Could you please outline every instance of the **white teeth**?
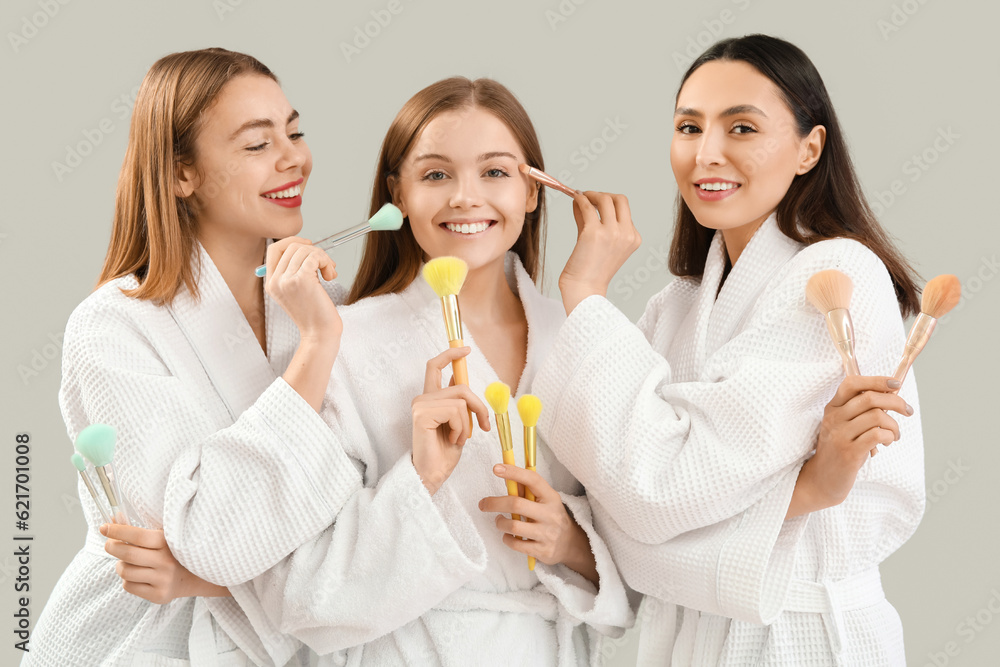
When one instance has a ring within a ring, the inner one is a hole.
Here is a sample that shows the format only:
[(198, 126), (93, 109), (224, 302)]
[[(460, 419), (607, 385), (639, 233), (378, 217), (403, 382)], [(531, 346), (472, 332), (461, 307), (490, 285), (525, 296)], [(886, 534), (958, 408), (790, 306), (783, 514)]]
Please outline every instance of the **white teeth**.
[(472, 234), (484, 231), (490, 226), (490, 222), (477, 222), (475, 223), (445, 223), (446, 228), (452, 231), (465, 234)]
[(713, 191), (735, 189), (740, 184), (725, 182), (716, 182), (712, 183), (705, 183), (698, 185), (702, 190)]
[(273, 199), (280, 198), (289, 198), (297, 196), (301, 194), (301, 185), (297, 185), (281, 191), (273, 193), (263, 194), (264, 197)]

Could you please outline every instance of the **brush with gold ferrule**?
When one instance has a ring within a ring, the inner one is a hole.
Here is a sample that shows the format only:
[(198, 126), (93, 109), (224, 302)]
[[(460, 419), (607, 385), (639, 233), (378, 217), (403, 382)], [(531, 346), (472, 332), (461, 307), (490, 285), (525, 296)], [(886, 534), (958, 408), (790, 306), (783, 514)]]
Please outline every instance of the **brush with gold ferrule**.
[(86, 462), (79, 452), (75, 452), (71, 457), (71, 461), (76, 469), (79, 471), (80, 476), (92, 498), (102, 518), (103, 522), (107, 524), (112, 523), (111, 517), (109, 516), (100, 499), (97, 491), (93, 483), (87, 473)]
[(846, 376), (857, 376), (861, 374), (859, 369), (854, 346), (854, 329), (849, 310), (853, 289), (853, 284), (850, 278), (838, 270), (832, 269), (816, 273), (809, 279), (806, 289), (806, 297), (815, 308), (825, 316), (829, 333), (842, 359)]
[[(510, 397), (510, 389), (508, 385), (502, 382), (494, 382), (487, 386), (485, 393), (485, 398), (494, 411), (498, 435), (501, 446), (504, 465), (516, 466), (513, 448), (513, 443), (508, 410), (508, 405)], [(508, 495), (512, 497), (520, 497), (517, 482), (507, 479), (506, 484)], [(511, 518), (515, 521), (520, 521), (520, 516), (512, 513)]]
[[(517, 407), (524, 429), (525, 470), (536, 471), (536, 454), (537, 450), (536, 427), (542, 408), (542, 402), (538, 397), (530, 394), (525, 394), (517, 401)], [(534, 502), (536, 498), (529, 488), (525, 487), (525, 499)], [(528, 556), (529, 570), (534, 570), (536, 561), (534, 557)]]
[(921, 297), (921, 312), (914, 321), (905, 344), (904, 351), (893, 377), (900, 382), (904, 380), (910, 368), (929, 340), (938, 320), (953, 309), (958, 303), (961, 297), (961, 283), (955, 275), (945, 274), (933, 278), (926, 284)]
[[(440, 298), (450, 347), (455, 348), (465, 346), (458, 300), (458, 295), (465, 281), (468, 271), (467, 263), (458, 258), (445, 256), (432, 259), (425, 264), (422, 273), (425, 280)], [(462, 357), (452, 362), (453, 377), (456, 384), (469, 385), (466, 359)], [(469, 413), (470, 434), (473, 424), (471, 409)]]

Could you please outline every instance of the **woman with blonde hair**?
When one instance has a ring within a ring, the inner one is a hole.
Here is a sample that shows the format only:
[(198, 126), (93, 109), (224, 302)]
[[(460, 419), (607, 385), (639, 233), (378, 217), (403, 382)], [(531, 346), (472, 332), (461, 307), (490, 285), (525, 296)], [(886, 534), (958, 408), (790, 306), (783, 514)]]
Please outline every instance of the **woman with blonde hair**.
[[(299, 205), (313, 164), (297, 118), (271, 71), (253, 57), (219, 48), (168, 55), (153, 65), (141, 84), (132, 118), (127, 152), (119, 180), (111, 239), (97, 289), (74, 310), (66, 329), (60, 404), (71, 441), (89, 424), (106, 423), (118, 430), (114, 459), (121, 488), (135, 522), (154, 528), (127, 548), (175, 555), (207, 579), (226, 585), (255, 577), (331, 522), (356, 483), (356, 470), (336, 446), (318, 413), (339, 343), (341, 323), (334, 304), (345, 296), (330, 280), (336, 275), (331, 259), (296, 235), (303, 224)], [(157, 605), (130, 594), (149, 595), (163, 583), (163, 573), (139, 564), (124, 566), (105, 553), (98, 509), (82, 485), (79, 489), (88, 527), (86, 541), (57, 584), (33, 632), (23, 665), (193, 665), (300, 664), (299, 644), (259, 626), (256, 630), (225, 589), (194, 577), (171, 556), (168, 580), (176, 600)], [(274, 480), (310, 487), (314, 493), (292, 508), (285, 503)], [(235, 496), (253, 497), (254, 513), (230, 512), (228, 500)], [(265, 258), (269, 270), (265, 287), (253, 272)], [(133, 577), (123, 590), (119, 572)]]

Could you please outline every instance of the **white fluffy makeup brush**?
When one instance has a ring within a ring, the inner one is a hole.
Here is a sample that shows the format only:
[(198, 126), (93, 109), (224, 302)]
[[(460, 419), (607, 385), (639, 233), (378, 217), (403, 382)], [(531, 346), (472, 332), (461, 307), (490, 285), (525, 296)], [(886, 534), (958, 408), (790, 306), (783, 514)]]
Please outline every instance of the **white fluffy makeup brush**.
[(915, 320), (908, 336), (905, 347), (896, 371), (893, 377), (900, 382), (904, 380), (915, 360), (929, 340), (938, 320), (953, 309), (959, 302), (961, 295), (961, 283), (955, 275), (945, 274), (933, 278), (926, 284), (921, 296), (921, 312)]
[(817, 272), (809, 279), (806, 289), (806, 297), (815, 308), (825, 316), (829, 333), (842, 359), (846, 376), (860, 375), (854, 347), (854, 329), (849, 310), (853, 289), (853, 284), (849, 277), (836, 269)]

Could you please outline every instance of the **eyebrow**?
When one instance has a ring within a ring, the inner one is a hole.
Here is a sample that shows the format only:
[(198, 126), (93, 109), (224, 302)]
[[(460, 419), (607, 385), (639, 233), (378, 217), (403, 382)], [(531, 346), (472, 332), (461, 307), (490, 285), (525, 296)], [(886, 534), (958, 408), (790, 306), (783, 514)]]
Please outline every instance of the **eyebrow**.
[[(767, 114), (755, 106), (747, 104), (743, 104), (730, 107), (724, 110), (720, 115), (724, 117), (749, 113), (759, 115), (768, 118)], [(700, 110), (689, 107), (682, 107), (675, 110), (675, 116), (685, 115), (703, 119), (704, 115)]]
[[(264, 127), (269, 128), (274, 126), (273, 120), (266, 118), (261, 118), (248, 121), (244, 123), (231, 135), (230, 140), (236, 139), (239, 135), (248, 130)], [(286, 121), (286, 125), (291, 123), (299, 117), (299, 111), (293, 110)]]
[[(493, 151), (491, 152), (483, 153), (477, 157), (477, 161), (481, 162), (500, 157), (507, 157), (517, 161), (517, 157), (511, 153), (504, 151)], [(452, 162), (449, 158), (443, 155), (431, 153), (432, 154), (423, 154), (415, 158), (414, 162), (418, 162), (422, 160), (437, 159), (446, 162)]]

